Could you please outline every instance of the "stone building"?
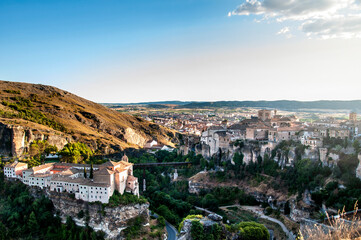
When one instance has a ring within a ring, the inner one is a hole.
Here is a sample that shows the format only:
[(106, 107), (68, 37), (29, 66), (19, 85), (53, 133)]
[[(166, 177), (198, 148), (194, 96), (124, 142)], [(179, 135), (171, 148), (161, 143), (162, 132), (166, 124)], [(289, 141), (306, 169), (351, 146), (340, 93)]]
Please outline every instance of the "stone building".
[(262, 120), (262, 121), (266, 121), (267, 119), (271, 119), (273, 116), (273, 111), (264, 109), (260, 110), (258, 112), (258, 118)]
[[(138, 179), (133, 176), (133, 164), (128, 162), (127, 156), (123, 156), (122, 160), (118, 162), (109, 161), (102, 164), (93, 166), (93, 178), (88, 178), (91, 170), (91, 165), (87, 164), (52, 163), (41, 165), (27, 170), (27, 164), (19, 163), (8, 164), (6, 167), (6, 177), (11, 178), (18, 178), (25, 184), (31, 186), (35, 186), (43, 189), (47, 187), (50, 191), (74, 193), (76, 199), (92, 202), (99, 201), (103, 203), (108, 203), (111, 196), (113, 195), (114, 191), (118, 191), (121, 194), (128, 192), (133, 194), (139, 196), (139, 188)], [(83, 172), (87, 172), (86, 176)], [(19, 174), (12, 174), (17, 172)]]
[(357, 113), (355, 112), (351, 112), (349, 115), (349, 121), (354, 123), (357, 122)]

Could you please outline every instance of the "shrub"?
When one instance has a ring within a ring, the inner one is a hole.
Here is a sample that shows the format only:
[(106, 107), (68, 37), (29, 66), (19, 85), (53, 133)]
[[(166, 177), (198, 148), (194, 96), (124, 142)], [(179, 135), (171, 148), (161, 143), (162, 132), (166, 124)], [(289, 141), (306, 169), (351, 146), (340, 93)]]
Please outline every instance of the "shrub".
[(189, 220), (190, 219), (195, 220), (199, 220), (203, 218), (203, 216), (201, 215), (187, 215), (189, 216), (185, 217), (179, 225), (178, 229), (179, 231), (180, 232), (183, 227), (184, 223), (185, 220)]
[(110, 197), (108, 205), (112, 207), (121, 205), (136, 204), (142, 204), (147, 203), (147, 200), (142, 196), (138, 196), (125, 192), (122, 196), (118, 191), (114, 191), (113, 195)]
[(242, 222), (238, 224), (238, 226), (240, 233), (241, 239), (248, 240), (268, 240), (270, 239), (270, 235), (267, 229), (264, 225), (254, 222)]

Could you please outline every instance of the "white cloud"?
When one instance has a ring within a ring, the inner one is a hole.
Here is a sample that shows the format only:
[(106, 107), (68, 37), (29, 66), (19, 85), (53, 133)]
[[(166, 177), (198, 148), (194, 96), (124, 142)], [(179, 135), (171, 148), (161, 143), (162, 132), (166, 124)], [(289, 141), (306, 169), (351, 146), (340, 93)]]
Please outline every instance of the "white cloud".
[(286, 27), (282, 28), (278, 33), (277, 31), (277, 35), (283, 35), (287, 37), (285, 38), (290, 38), (294, 36), (290, 33), (290, 29), (289, 27)]
[(289, 27), (285, 27), (283, 28), (277, 33), (278, 35), (283, 34), (289, 33), (290, 31)]
[[(360, 13), (361, 9), (359, 0), (247, 0), (233, 11), (229, 13), (229, 16), (236, 15), (242, 15), (246, 16), (253, 15), (263, 16), (264, 19), (273, 19), (278, 22), (293, 21), (299, 22), (301, 30), (306, 33), (308, 37), (331, 38), (361, 38), (361, 17)], [(289, 28), (285, 27), (277, 34), (285, 34), (285, 31), (289, 32)]]

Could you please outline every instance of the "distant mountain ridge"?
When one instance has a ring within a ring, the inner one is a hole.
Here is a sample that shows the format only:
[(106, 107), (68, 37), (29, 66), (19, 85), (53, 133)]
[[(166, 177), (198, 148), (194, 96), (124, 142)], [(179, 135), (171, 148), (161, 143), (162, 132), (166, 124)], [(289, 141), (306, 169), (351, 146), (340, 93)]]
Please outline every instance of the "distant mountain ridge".
[(129, 105), (187, 105), (185, 104), (193, 103), (193, 101), (157, 101), (153, 102), (148, 102), (130, 103), (99, 103), (101, 104), (108, 107), (113, 107)]
[(120, 103), (104, 103), (103, 105), (111, 107), (117, 106), (132, 105), (145, 105), (149, 106), (160, 105), (178, 105), (177, 109), (178, 108), (219, 108), (223, 107), (234, 108), (244, 107), (267, 108), (271, 108), (287, 110), (314, 109), (346, 110), (356, 110), (361, 111), (361, 100), (351, 100), (347, 101), (337, 100), (330, 100), (308, 101), (282, 100), (270, 101), (259, 100), (261, 101), (217, 101), (213, 102), (207, 101), (202, 102), (194, 101), (185, 102), (183, 101), (170, 101), (152, 102), (132, 103), (128, 104)]
[(182, 108), (201, 108), (224, 107), (234, 108), (239, 107), (246, 107), (267, 108), (271, 108), (287, 110), (312, 109), (321, 109), (340, 110), (344, 109), (353, 110), (361, 110), (361, 100), (344, 101), (336, 100), (305, 101), (280, 100), (276, 101), (229, 101), (207, 102), (195, 102), (187, 104), (182, 106)]

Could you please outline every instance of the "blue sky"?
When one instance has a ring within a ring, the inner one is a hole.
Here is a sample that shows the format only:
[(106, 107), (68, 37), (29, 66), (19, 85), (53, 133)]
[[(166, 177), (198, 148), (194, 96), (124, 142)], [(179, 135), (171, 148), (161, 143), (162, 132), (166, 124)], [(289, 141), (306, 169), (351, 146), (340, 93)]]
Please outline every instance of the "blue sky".
[[(5, 80), (38, 83), (56, 86), (97, 102), (127, 102), (169, 100), (214, 100), (298, 99), (303, 100), (326, 99), (353, 99), (359, 97), (358, 92), (346, 85), (360, 86), (357, 66), (361, 56), (359, 29), (321, 29), (314, 20), (314, 6), (301, 5), (310, 12), (307, 19), (294, 10), (275, 5), (276, 0), (255, 1), (213, 0), (135, 0), (37, 1), (1, 0), (0, 5), (0, 79)], [(331, 14), (336, 4), (331, 0), (322, 0), (326, 4), (315, 7), (322, 10), (321, 14)], [(324, 86), (328, 87), (322, 92), (311, 89)], [(359, 5), (351, 0), (341, 0), (348, 4)], [(352, 26), (359, 19), (352, 18)], [(332, 10), (324, 12), (326, 7)], [(343, 11), (350, 9), (339, 7)], [(299, 91), (294, 91), (295, 85)]]

